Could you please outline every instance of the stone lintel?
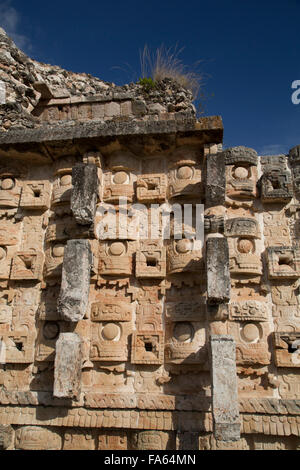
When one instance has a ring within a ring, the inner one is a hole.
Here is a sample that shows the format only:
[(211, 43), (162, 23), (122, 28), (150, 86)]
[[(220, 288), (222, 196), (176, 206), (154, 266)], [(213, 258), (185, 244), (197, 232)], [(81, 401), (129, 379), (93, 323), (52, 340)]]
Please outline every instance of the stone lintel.
[(35, 129), (15, 129), (1, 134), (0, 139), (0, 148), (8, 144), (21, 144), (28, 143), (35, 144), (42, 142), (46, 145), (51, 142), (68, 141), (73, 140), (112, 136), (148, 135), (154, 135), (178, 133), (192, 133), (201, 137), (205, 144), (212, 143), (221, 143), (223, 136), (223, 124), (220, 116), (211, 116), (202, 118), (197, 120), (189, 115), (181, 115), (168, 120), (148, 121), (140, 121), (135, 119), (124, 122), (110, 121), (105, 122), (91, 121), (76, 125), (73, 121), (53, 125), (53, 124), (42, 125)]

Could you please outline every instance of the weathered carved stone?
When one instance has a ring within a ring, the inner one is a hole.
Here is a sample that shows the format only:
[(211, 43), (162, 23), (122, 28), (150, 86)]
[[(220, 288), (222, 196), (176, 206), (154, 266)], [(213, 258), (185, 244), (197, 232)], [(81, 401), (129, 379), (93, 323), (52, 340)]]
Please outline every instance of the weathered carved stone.
[(172, 445), (172, 436), (174, 440), (174, 437), (169, 433), (158, 431), (141, 431), (135, 436), (134, 440), (135, 442), (135, 446), (137, 450), (166, 450), (174, 447)]
[(137, 364), (163, 364), (163, 336), (162, 332), (155, 332), (155, 333), (144, 331), (133, 332), (132, 343), (132, 355), (131, 359), (132, 363)]
[(149, 240), (145, 241), (140, 241), (140, 245), (137, 253), (136, 260), (136, 278), (164, 278), (166, 275), (166, 251), (163, 244), (160, 240)]
[(37, 252), (31, 251), (33, 252), (18, 252), (14, 257), (12, 263), (12, 268), (10, 278), (14, 280), (41, 280), (43, 267), (44, 257), (43, 253)]
[(101, 242), (99, 245), (99, 274), (112, 276), (119, 275), (119, 276), (126, 275), (131, 275), (133, 268), (133, 255), (135, 244), (131, 242), (120, 240), (121, 241)]
[(141, 301), (137, 306), (136, 315), (136, 327), (138, 330), (155, 331), (161, 331), (163, 327), (162, 326), (162, 316), (163, 308), (161, 303), (155, 304), (144, 302)]
[(226, 441), (235, 441), (240, 439), (240, 429), (239, 414), (237, 392), (236, 366), (235, 353), (235, 345), (232, 336), (223, 336), (213, 335), (210, 337), (211, 359), (212, 395), (212, 401), (214, 424), (214, 435), (217, 440)]
[(197, 197), (201, 197), (202, 192), (201, 175), (201, 170), (198, 165), (191, 161), (187, 159), (182, 159), (177, 161), (169, 171), (169, 186), (168, 190), (169, 194), (169, 198), (177, 198), (182, 197), (186, 198)]
[(252, 300), (253, 301), (245, 301), (237, 303), (231, 303), (229, 309), (229, 319), (237, 321), (268, 321), (268, 312), (267, 307), (264, 303)]
[(121, 451), (128, 450), (128, 432), (121, 430), (115, 431), (109, 430), (105, 432), (104, 431), (100, 432), (98, 436), (98, 450), (114, 450)]
[(273, 334), (273, 341), (275, 357), (275, 362), (278, 367), (287, 367), (300, 368), (300, 332), (277, 332)]
[(81, 225), (88, 225), (93, 224), (96, 208), (98, 189), (98, 183), (97, 166), (93, 165), (77, 164), (72, 170), (72, 183), (73, 185), (71, 201), (71, 209), (75, 218), (77, 223)]
[(229, 322), (227, 330), (230, 335), (234, 338), (236, 345), (236, 364), (260, 364), (262, 365), (269, 364), (271, 359), (271, 355), (269, 351), (268, 341), (268, 337), (270, 333), (270, 329), (267, 322), (262, 323), (250, 321), (236, 322)]
[(258, 158), (257, 153), (255, 150), (242, 146), (238, 146), (240, 147), (234, 147), (226, 149), (223, 153), (226, 165), (243, 164), (254, 165), (256, 166), (258, 162)]
[(208, 302), (213, 304), (218, 303), (228, 302), (230, 297), (230, 287), (229, 264), (229, 257), (228, 244), (225, 238), (216, 238), (209, 238), (206, 243), (206, 258), (207, 280), (207, 298)]
[(117, 150), (110, 155), (107, 166), (109, 168), (104, 173), (104, 185), (103, 200), (106, 202), (118, 203), (120, 197), (127, 197), (128, 202), (132, 202), (135, 191), (134, 190), (134, 183), (136, 180), (136, 174), (135, 174), (139, 167), (138, 163), (134, 155), (130, 152)]
[(264, 173), (260, 183), (261, 185), (261, 199), (263, 203), (273, 203), (280, 202), (285, 203), (290, 201), (293, 196), (292, 189), (292, 185), (291, 176), (289, 171), (284, 171), (278, 168), (275, 168)]
[(295, 449), (300, 447), (300, 370), (299, 366), (300, 296), (300, 146), (294, 147), (288, 155), (257, 156), (255, 150), (239, 147), (222, 150), (222, 119), (218, 116), (196, 118), (191, 92), (170, 79), (164, 79), (149, 94), (141, 83), (119, 87), (84, 74), (76, 74), (33, 61), (22, 54), (0, 27), (0, 76), (6, 86), (8, 103), (0, 110), (0, 443), (1, 449), (128, 450), (226, 450)]
[[(83, 226), (78, 225), (72, 216), (68, 215), (64, 215), (60, 218), (56, 217), (50, 219), (49, 224), (46, 231), (45, 238), (45, 242), (64, 242), (69, 239), (80, 238), (89, 238), (90, 236), (89, 227)], [(60, 209), (56, 208), (57, 212)]]
[(56, 344), (55, 362), (54, 383), (54, 387), (53, 396), (60, 398), (78, 398), (81, 390), (82, 348), (82, 339), (75, 333), (61, 333)]
[(300, 274), (300, 254), (299, 250), (296, 250), (291, 247), (268, 247), (267, 250), (267, 255), (268, 271), (270, 279), (276, 279), (280, 278), (293, 279), (299, 278)]
[(264, 228), (264, 239), (266, 247), (279, 246), (291, 246), (291, 235), (289, 227), (289, 220), (285, 211), (269, 211), (263, 214)]
[(252, 218), (239, 217), (237, 218), (232, 218), (225, 221), (225, 236), (230, 237), (241, 237), (256, 238), (260, 238), (260, 233), (258, 223), (256, 219)]
[(90, 357), (91, 361), (109, 361), (111, 362), (128, 361), (128, 337), (132, 330), (131, 323), (129, 322), (123, 322), (121, 323), (113, 321), (108, 322), (100, 322), (92, 325), (92, 331)]
[(233, 201), (238, 200), (249, 200), (254, 199), (257, 195), (256, 182), (257, 184), (257, 170), (256, 166), (258, 161), (257, 153), (253, 149), (249, 149), (244, 147), (234, 147), (236, 148), (231, 148), (224, 151), (224, 155), (226, 168), (226, 199), (229, 204), (233, 204)]
[(239, 450), (237, 451), (246, 450), (252, 449), (247, 441), (244, 437), (237, 441), (228, 442), (224, 441), (216, 440), (212, 434), (207, 436), (199, 436), (199, 450), (212, 450), (214, 451), (219, 450), (224, 451), (228, 451)]
[(166, 182), (166, 175), (162, 175), (152, 174), (147, 176), (143, 175), (138, 176), (137, 183), (137, 197), (138, 201), (146, 203), (151, 202), (161, 202), (165, 201), (166, 197), (166, 191), (167, 187)]
[(64, 437), (63, 450), (95, 450), (96, 446), (95, 438), (94, 433), (90, 431), (86, 433), (86, 430), (82, 431), (78, 431), (73, 429), (69, 429), (65, 431)]
[(61, 450), (62, 442), (61, 436), (56, 432), (45, 427), (35, 426), (24, 426), (17, 429), (16, 434), (16, 449), (25, 450)]
[(203, 323), (195, 322), (185, 322), (182, 321), (178, 322), (168, 322), (166, 326), (165, 353), (165, 363), (185, 364), (202, 363), (207, 361), (207, 352), (205, 346), (205, 328)]
[(177, 240), (169, 240), (169, 245), (167, 251), (167, 270), (169, 274), (172, 274), (185, 272), (189, 272), (202, 274), (204, 270), (203, 253), (201, 247), (197, 245), (197, 241), (192, 238), (184, 238)]
[(0, 450), (6, 450), (10, 448), (12, 448), (14, 435), (14, 431), (12, 427), (9, 425), (0, 425)]
[(224, 216), (218, 216), (208, 215), (204, 217), (204, 224), (205, 232), (210, 233), (224, 233)]
[(62, 319), (74, 322), (81, 320), (84, 316), (87, 309), (89, 292), (90, 272), (92, 261), (92, 256), (90, 246), (88, 240), (72, 240), (68, 242), (64, 252), (64, 256), (61, 289), (58, 301), (58, 310)]
[(100, 301), (96, 302), (91, 305), (91, 317), (92, 321), (97, 322), (104, 321), (125, 321), (123, 322), (131, 321), (132, 318), (133, 306), (132, 304), (128, 303), (127, 299), (109, 298), (105, 297)]
[(291, 165), (292, 169), (293, 180), (294, 184), (294, 188), (297, 196), (299, 196), (300, 186), (300, 177), (299, 173), (300, 167), (300, 147), (299, 145), (292, 148), (289, 153), (289, 161)]
[(47, 210), (50, 206), (51, 187), (50, 182), (46, 181), (42, 182), (38, 182), (31, 181), (33, 182), (28, 182), (23, 186), (21, 198), (20, 203), (20, 207), (28, 209), (37, 210)]
[(254, 239), (246, 237), (239, 237), (241, 238), (228, 239), (230, 259), (230, 272), (233, 274), (242, 276), (243, 275), (262, 275), (262, 266), (261, 257), (258, 253), (258, 243)]
[(17, 174), (16, 170), (8, 168), (0, 168), (0, 207), (15, 208), (19, 206), (20, 197), (22, 188), (19, 178), (16, 178)]

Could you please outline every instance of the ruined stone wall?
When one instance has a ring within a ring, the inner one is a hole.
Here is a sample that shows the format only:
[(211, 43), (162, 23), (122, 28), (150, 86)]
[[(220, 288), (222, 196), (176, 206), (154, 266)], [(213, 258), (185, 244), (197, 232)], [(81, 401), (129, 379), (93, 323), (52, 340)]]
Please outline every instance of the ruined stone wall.
[(0, 130), (4, 132), (12, 128), (17, 129), (27, 129), (38, 128), (47, 123), (66, 122), (84, 122), (91, 119), (100, 122), (104, 122), (112, 120), (122, 122), (137, 118), (144, 120), (156, 121), (160, 119), (166, 119), (168, 115), (172, 117), (182, 115), (195, 116), (195, 108), (192, 102), (192, 93), (171, 80), (166, 79), (156, 84), (155, 88), (149, 88), (138, 83), (133, 83), (120, 86), (106, 82), (87, 74), (78, 74), (64, 70), (60, 67), (40, 63), (31, 59), (18, 49), (13, 42), (6, 34), (4, 30), (0, 28), (0, 80), (4, 84), (6, 92), (6, 104), (0, 108)]
[[(170, 106), (180, 102), (180, 90), (167, 81), (162, 86), (174, 89), (170, 104), (167, 96), (158, 103), (158, 96), (145, 99), (112, 97), (109, 84), (90, 78), (99, 97), (90, 101), (82, 93), (77, 101), (71, 96), (54, 96), (53, 84), (42, 73), (35, 88), (41, 95), (29, 111), (32, 127), (13, 116), (8, 117), (6, 105), (0, 106), (3, 118), (0, 139), (0, 446), (4, 449), (88, 449), (111, 450), (298, 449), (300, 444), (299, 354), (300, 336), (299, 291), (300, 266), (299, 227), (299, 186), (300, 148), (296, 147), (287, 155), (259, 157), (254, 150), (241, 147), (222, 150), (222, 123), (219, 117), (196, 119), (189, 104), (184, 110)], [(191, 210), (192, 217), (183, 221), (184, 236), (171, 216), (170, 237), (166, 236), (162, 213), (175, 204), (182, 215)], [(5, 45), (16, 62), (17, 52), (2, 34), (2, 54), (10, 61)], [(120, 117), (127, 101), (129, 111), (124, 121), (104, 114), (106, 109), (117, 110)], [(125, 214), (120, 197), (126, 197), (129, 211)], [(199, 219), (206, 239), (198, 239)], [(53, 80), (60, 80), (60, 69), (54, 68)], [(47, 67), (26, 59), (42, 71)], [(94, 114), (94, 108), (101, 110), (101, 116)], [(74, 83), (83, 77), (71, 77)], [(144, 204), (141, 212), (135, 204)], [(114, 231), (113, 219), (119, 223)]]

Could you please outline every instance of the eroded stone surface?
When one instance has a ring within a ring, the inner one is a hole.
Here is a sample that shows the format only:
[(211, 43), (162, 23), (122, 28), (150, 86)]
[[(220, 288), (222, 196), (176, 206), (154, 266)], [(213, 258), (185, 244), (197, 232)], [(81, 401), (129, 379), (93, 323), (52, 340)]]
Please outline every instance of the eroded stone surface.
[(91, 225), (93, 222), (96, 209), (97, 198), (99, 189), (98, 188), (98, 177), (96, 165), (84, 164), (77, 164), (72, 171), (72, 185), (73, 185), (71, 201), (71, 209), (77, 223), (81, 225)]
[(212, 408), (214, 424), (214, 434), (217, 440), (224, 441), (235, 441), (240, 439), (240, 426), (237, 388), (235, 346), (233, 338), (228, 335), (224, 336), (213, 335), (210, 337), (211, 359), (212, 395)]
[(89, 242), (86, 240), (69, 240), (64, 252), (61, 289), (57, 305), (58, 311), (62, 319), (73, 322), (81, 320), (86, 313), (88, 302), (90, 278), (90, 273), (92, 262), (92, 255)]
[(213, 304), (228, 302), (230, 298), (230, 286), (229, 263), (228, 243), (226, 238), (213, 237), (208, 239), (206, 243), (206, 256), (207, 278), (207, 295), (208, 303)]
[(56, 344), (54, 374), (54, 389), (53, 396), (59, 398), (76, 398), (79, 396), (81, 388), (82, 366), (82, 341), (78, 334), (74, 333), (61, 333)]

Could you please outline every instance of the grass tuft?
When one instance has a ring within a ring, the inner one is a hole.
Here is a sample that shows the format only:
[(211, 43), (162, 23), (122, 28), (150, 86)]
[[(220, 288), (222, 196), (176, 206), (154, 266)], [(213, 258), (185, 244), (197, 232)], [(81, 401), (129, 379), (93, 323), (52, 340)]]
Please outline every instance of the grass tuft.
[(184, 65), (179, 57), (183, 50), (183, 48), (179, 49), (177, 45), (167, 49), (163, 44), (153, 53), (151, 53), (147, 45), (145, 45), (143, 51), (140, 51), (141, 74), (143, 79), (151, 77), (154, 82), (159, 82), (166, 78), (172, 79), (181, 86), (191, 91), (195, 100), (197, 98), (202, 82), (203, 75), (195, 71), (189, 71), (185, 65)]

